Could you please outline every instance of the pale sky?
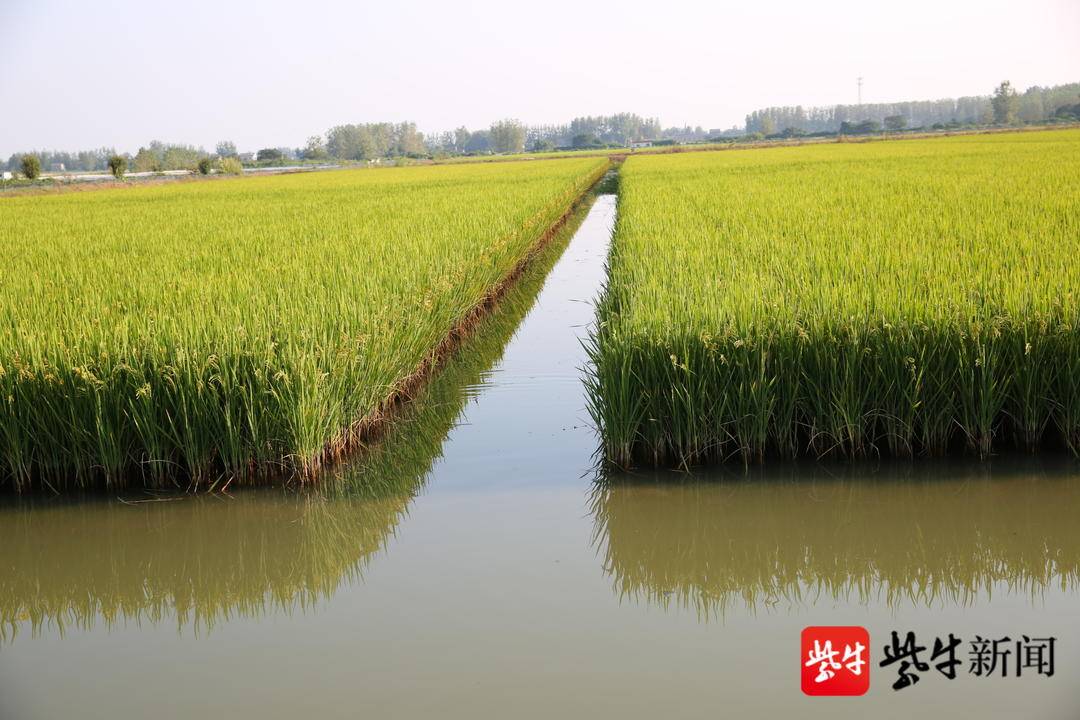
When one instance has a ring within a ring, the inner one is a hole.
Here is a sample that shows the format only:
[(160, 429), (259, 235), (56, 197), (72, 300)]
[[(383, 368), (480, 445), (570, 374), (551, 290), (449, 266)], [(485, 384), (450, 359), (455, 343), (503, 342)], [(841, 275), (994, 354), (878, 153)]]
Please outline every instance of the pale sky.
[(206, 146), (231, 138), (242, 151), (268, 146), (302, 146), (306, 138), (340, 123), (413, 120), (425, 133), (465, 125), (474, 130), (508, 116), (530, 124), (564, 123), (577, 115), (634, 112), (672, 125), (741, 126), (746, 112), (770, 105), (827, 105), (856, 102), (856, 76), (865, 77), (863, 102), (925, 99), (989, 93), (1004, 78), (1020, 88), (1080, 81), (1080, 0), (964, 1), (936, 0), (789, 2), (667, 0), (647, 3), (599, 0), (396, 2), (141, 0), (0, 0), (0, 159), (27, 149), (73, 150), (107, 146), (130, 152), (154, 139)]

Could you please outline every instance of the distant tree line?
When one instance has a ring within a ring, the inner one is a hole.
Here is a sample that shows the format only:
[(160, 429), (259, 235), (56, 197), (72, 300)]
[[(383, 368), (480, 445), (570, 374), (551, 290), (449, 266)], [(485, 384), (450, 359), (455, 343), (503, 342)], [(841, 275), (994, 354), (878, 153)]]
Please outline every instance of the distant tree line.
[(471, 130), (463, 126), (450, 131), (432, 133), (426, 136), (418, 131), (414, 123), (376, 123), (340, 125), (332, 128), (323, 136), (313, 136), (299, 153), (305, 159), (365, 160), (370, 161), (403, 157), (474, 154), (498, 154), (573, 148), (624, 146), (636, 141), (658, 139), (670, 132), (680, 141), (702, 140), (707, 134), (700, 128), (678, 128), (665, 131), (657, 119), (646, 119), (631, 113), (620, 113), (615, 115), (576, 118), (566, 125), (546, 125), (528, 126), (516, 119), (499, 120), (484, 129)]
[(158, 172), (168, 170), (194, 170), (200, 159), (208, 155), (205, 150), (188, 145), (178, 144), (169, 144), (159, 141), (153, 141), (147, 146), (141, 147), (131, 160), (131, 167), (136, 172)]
[(686, 126), (682, 127), (673, 127), (664, 129), (660, 136), (662, 140), (668, 140), (680, 143), (690, 143), (703, 142), (716, 133), (706, 130), (700, 126)]
[(1080, 120), (1080, 101), (1072, 105), (1064, 105), (1057, 108), (1054, 113), (1054, 117), (1059, 120), (1076, 122)]
[[(530, 138), (530, 129), (517, 119), (504, 119), (491, 124), (489, 128), (472, 131), (463, 126), (451, 131), (430, 134), (424, 141), (426, 152), (431, 155), (488, 154), (493, 153), (515, 153), (535, 148), (536, 142)], [(555, 145), (551, 145), (543, 149), (553, 149)]]
[(22, 159), (29, 154), (36, 157), (42, 169), (48, 171), (55, 167), (59, 169), (61, 165), (66, 171), (105, 171), (108, 167), (108, 159), (117, 153), (113, 148), (99, 148), (101, 149), (73, 152), (41, 150), (15, 153), (6, 162), (4, 169), (14, 172), (21, 171)]
[(1034, 86), (1022, 93), (1016, 93), (1009, 83), (1002, 83), (993, 95), (892, 103), (874, 103), (820, 107), (787, 106), (759, 109), (746, 116), (745, 134), (760, 133), (766, 136), (788, 133), (835, 133), (876, 127), (878, 131), (891, 124), (894, 128), (902, 121), (900, 128), (924, 128), (972, 125), (1035, 123), (1061, 118), (1056, 110), (1080, 101), (1080, 82), (1052, 87)]
[[(134, 153), (118, 153), (110, 147), (91, 151), (73, 152), (42, 150), (14, 153), (3, 168), (30, 178), (36, 177), (42, 172), (108, 172), (120, 179), (128, 172), (158, 172), (183, 170), (208, 174), (213, 170), (234, 174), (241, 170), (243, 161), (249, 164), (274, 165), (281, 164), (305, 157), (305, 150), (285, 147), (260, 149), (257, 153), (239, 153), (232, 141), (223, 141), (217, 144), (215, 153), (209, 153), (204, 148), (183, 144), (174, 144), (155, 140)], [(31, 175), (27, 168), (35, 168), (36, 172)], [(27, 158), (34, 158), (29, 165)]]
[(630, 113), (576, 117), (567, 124), (529, 126), (516, 119), (502, 119), (474, 132), (465, 127), (423, 135), (412, 122), (382, 122), (335, 125), (324, 134), (310, 137), (303, 148), (269, 147), (241, 154), (233, 141), (220, 141), (212, 154), (200, 147), (155, 141), (131, 154), (118, 154), (111, 147), (78, 152), (36, 151), (15, 153), (7, 160), (6, 170), (24, 174), (25, 158), (33, 156), (40, 171), (109, 171), (121, 178), (125, 172), (158, 172), (174, 170), (240, 172), (243, 164), (271, 166), (297, 162), (352, 161), (378, 162), (383, 160), (477, 154), (493, 154), (628, 146), (644, 140), (655, 144), (750, 140), (768, 137), (797, 137), (809, 135), (856, 135), (919, 129), (937, 129), (976, 125), (1080, 121), (1080, 83), (1048, 87), (1035, 86), (1019, 94), (1005, 81), (990, 95), (937, 100), (820, 107), (789, 106), (765, 108), (746, 115), (744, 127), (707, 131), (700, 127), (662, 127), (659, 120)]
[(619, 113), (607, 116), (586, 116), (575, 118), (567, 124), (527, 126), (517, 120), (505, 120), (494, 123), (487, 129), (472, 131), (462, 126), (451, 132), (434, 133), (425, 140), (430, 154), (465, 154), (535, 152), (559, 149), (578, 149), (595, 147), (624, 146), (636, 141), (661, 138), (664, 132), (657, 119), (646, 119), (632, 113)]
[(662, 135), (662, 128), (657, 118), (645, 118), (633, 113), (618, 113), (607, 116), (586, 116), (574, 118), (568, 125), (556, 126), (539, 126), (530, 128), (530, 139), (534, 141), (539, 140), (546, 140), (557, 146), (572, 146), (574, 138), (582, 135), (595, 137), (601, 144), (623, 146), (637, 141), (657, 139)]
[(302, 151), (302, 156), (308, 159), (334, 158), (344, 160), (366, 160), (402, 156), (418, 156), (424, 154), (425, 148), (422, 135), (411, 122), (395, 123), (377, 123), (336, 125), (326, 133), (325, 142), (318, 136), (309, 139), (308, 144)]

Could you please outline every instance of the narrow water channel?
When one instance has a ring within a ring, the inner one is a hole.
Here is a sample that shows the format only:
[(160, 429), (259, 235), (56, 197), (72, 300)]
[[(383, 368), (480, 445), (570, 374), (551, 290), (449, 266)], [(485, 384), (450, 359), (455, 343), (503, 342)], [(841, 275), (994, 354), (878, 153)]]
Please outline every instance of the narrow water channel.
[[(1074, 681), (1080, 668), (1080, 476), (1074, 463), (1021, 461), (880, 468), (800, 467), (597, 478), (581, 377), (583, 340), (592, 321), (615, 213), (614, 195), (600, 195), (564, 249), (557, 241), (406, 415), (401, 429), (319, 493), (249, 492), (201, 498), (137, 497), (93, 501), (34, 499), (0, 509), (0, 718), (589, 717), (637, 718), (716, 717), (1077, 717), (1080, 705)], [(1055, 676), (975, 677), (964, 666), (952, 681), (931, 668), (915, 686), (894, 692), (895, 668), (872, 668), (871, 690), (864, 698), (804, 698), (799, 687), (799, 635), (807, 625), (862, 625), (870, 631), (876, 660), (891, 630), (916, 632), (922, 645), (936, 637), (1057, 637)]]

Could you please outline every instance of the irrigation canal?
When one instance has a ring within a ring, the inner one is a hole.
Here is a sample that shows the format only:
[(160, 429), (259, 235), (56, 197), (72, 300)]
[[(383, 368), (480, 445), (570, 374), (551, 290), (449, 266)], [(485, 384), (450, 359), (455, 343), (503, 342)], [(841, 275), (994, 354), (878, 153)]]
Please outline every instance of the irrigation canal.
[[(342, 489), (317, 493), (266, 491), (204, 497), (127, 497), (122, 500), (33, 499), (0, 508), (0, 718), (293, 718), (297, 717), (442, 718), (911, 717), (1076, 718), (1080, 699), (1074, 680), (1080, 672), (1080, 479), (1074, 465), (1017, 461), (882, 468), (788, 468), (663, 477), (651, 474), (597, 481), (580, 371), (615, 214), (614, 195), (600, 195), (567, 247), (550, 250), (435, 381), (396, 435), (342, 475)], [(866, 698), (805, 698), (799, 689), (799, 638), (808, 625), (860, 625), (871, 632), (871, 687)], [(914, 631), (929, 663), (935, 637), (962, 639), (955, 680), (931, 666), (913, 686), (894, 692), (898, 666), (877, 667), (892, 631)], [(971, 640), (1010, 638), (1005, 650), (1022, 637), (1056, 639), (1054, 677), (1028, 668), (1017, 678), (1015, 654), (989, 678), (969, 673)], [(361, 492), (349, 490), (349, 474), (379, 479)]]

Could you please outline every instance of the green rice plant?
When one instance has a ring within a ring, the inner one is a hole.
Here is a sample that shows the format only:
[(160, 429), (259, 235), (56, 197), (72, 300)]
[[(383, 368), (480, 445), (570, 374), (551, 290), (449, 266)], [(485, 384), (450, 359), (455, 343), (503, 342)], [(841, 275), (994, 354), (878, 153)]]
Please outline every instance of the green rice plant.
[(7, 255), (0, 272), (0, 483), (18, 488), (123, 485), (216, 487), (278, 476), (308, 478), (362, 440), (390, 404), (433, 365), (451, 337), (467, 325), (580, 195), (606, 171), (606, 159), (571, 159), (547, 163), (346, 171), (7, 199), (0, 203), (0, 237)]
[(1080, 131), (1068, 130), (848, 145), (837, 144), (752, 151), (628, 158), (622, 167), (618, 214), (607, 286), (590, 346), (592, 370), (588, 381), (592, 414), (601, 432), (604, 456), (613, 464), (687, 464), (736, 458), (748, 463), (768, 456), (940, 455), (964, 448), (983, 457), (1002, 447), (1066, 446), (1080, 452)]

